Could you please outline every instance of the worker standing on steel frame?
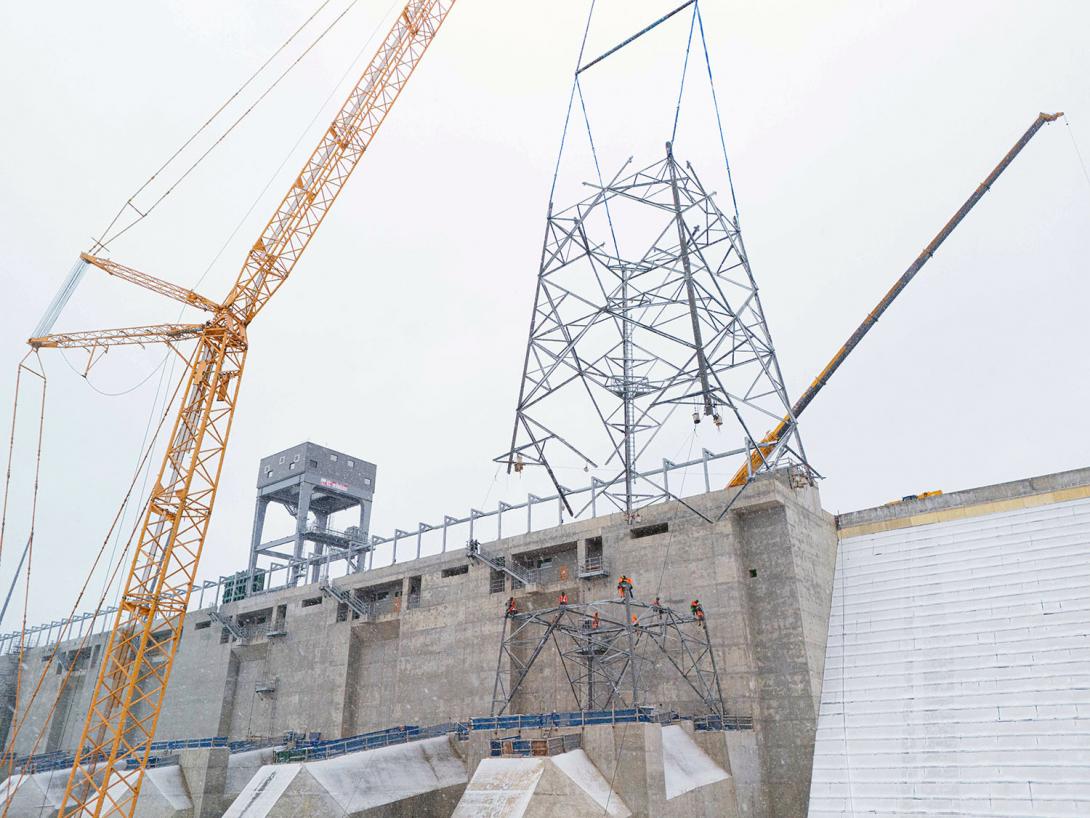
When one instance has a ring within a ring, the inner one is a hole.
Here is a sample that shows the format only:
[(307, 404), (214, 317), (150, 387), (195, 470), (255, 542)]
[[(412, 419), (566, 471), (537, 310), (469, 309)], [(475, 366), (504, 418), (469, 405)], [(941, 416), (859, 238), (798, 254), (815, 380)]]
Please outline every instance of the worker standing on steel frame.
[(632, 579), (626, 575), (621, 575), (618, 581), (617, 586), (618, 592), (622, 599), (626, 598), (629, 599), (634, 599), (633, 592), (634, 584)]

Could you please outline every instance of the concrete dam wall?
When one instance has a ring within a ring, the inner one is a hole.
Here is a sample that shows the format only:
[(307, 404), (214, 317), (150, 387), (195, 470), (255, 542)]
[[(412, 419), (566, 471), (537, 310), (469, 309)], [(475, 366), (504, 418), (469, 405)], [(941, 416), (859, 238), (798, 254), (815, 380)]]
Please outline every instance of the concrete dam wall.
[[(490, 714), (506, 603), (513, 595), (521, 611), (555, 606), (562, 591), (575, 603), (616, 598), (616, 577), (622, 573), (634, 578), (636, 598), (687, 612), (691, 599), (701, 600), (727, 713), (753, 721), (731, 738), (731, 757), (719, 766), (730, 771), (739, 814), (799, 818), (805, 815), (821, 685), (836, 546), (834, 519), (821, 509), (817, 490), (778, 473), (754, 482), (720, 521), (709, 523), (679, 502), (643, 509), (634, 523), (617, 513), (482, 545), (489, 555), (535, 570), (536, 583), (527, 587), (458, 550), (336, 579), (338, 590), (369, 601), (371, 614), (363, 617), (315, 583), (267, 593), (220, 606), (215, 614), (236, 626), (243, 638), (237, 638), (205, 609), (188, 613), (156, 739), (277, 737), (291, 730), (334, 739), (398, 725), (429, 725)], [(14, 747), (17, 754), (29, 754), (39, 730), (45, 733), (35, 752), (75, 749), (105, 638), (98, 634), (79, 656), (73, 643), (60, 646), (67, 655), (47, 678)], [(508, 712), (545, 713), (578, 709), (559, 658), (544, 651), (511, 700)], [(684, 714), (704, 713), (706, 704), (666, 663), (658, 663), (640, 677), (641, 704)], [(17, 712), (20, 719), (39, 671), (52, 648), (27, 650)], [(714, 520), (730, 496), (714, 491), (685, 501)], [(78, 667), (53, 714), (49, 713), (67, 661)]]

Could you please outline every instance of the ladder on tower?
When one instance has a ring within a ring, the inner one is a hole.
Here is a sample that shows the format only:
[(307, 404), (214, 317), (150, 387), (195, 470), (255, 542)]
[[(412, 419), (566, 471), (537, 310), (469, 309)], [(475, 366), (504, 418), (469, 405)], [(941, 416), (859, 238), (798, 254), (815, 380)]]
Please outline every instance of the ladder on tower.
[(488, 566), (495, 571), (501, 572), (519, 583), (524, 587), (529, 588), (536, 584), (529, 572), (513, 565), (508, 565), (505, 558), (491, 556), (481, 550), (480, 545), (477, 541), (472, 540), (466, 545), (467, 558), (475, 559)]
[(344, 604), (361, 619), (370, 619), (373, 611), (372, 607), (351, 592), (338, 587), (328, 580), (321, 580), (318, 585), (321, 591), (339, 603)]

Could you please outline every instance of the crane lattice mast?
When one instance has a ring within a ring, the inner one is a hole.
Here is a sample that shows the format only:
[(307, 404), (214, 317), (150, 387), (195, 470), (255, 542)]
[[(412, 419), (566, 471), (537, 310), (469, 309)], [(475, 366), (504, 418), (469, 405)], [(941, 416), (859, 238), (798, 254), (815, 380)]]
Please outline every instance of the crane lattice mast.
[(29, 340), (32, 347), (83, 348), (94, 354), (114, 344), (174, 343), (196, 338), (196, 347), (188, 358), (183, 396), (158, 475), (145, 510), (140, 534), (59, 812), (58, 817), (133, 816), (211, 516), (247, 356), (249, 324), (289, 276), (454, 4), (454, 0), (410, 0), (249, 252), (233, 288), (222, 303), (112, 261), (85, 254), (83, 260), (113, 275), (211, 313), (205, 324), (174, 324), (50, 335)]

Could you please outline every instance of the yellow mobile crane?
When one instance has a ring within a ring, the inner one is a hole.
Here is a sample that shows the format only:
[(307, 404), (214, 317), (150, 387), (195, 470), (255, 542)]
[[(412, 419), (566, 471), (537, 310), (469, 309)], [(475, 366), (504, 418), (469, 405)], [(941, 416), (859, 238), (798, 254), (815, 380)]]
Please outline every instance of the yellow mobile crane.
[(83, 253), (82, 260), (113, 275), (210, 313), (204, 324), (172, 324), (50, 335), (29, 339), (33, 348), (83, 348), (93, 355), (109, 346), (197, 340), (185, 373), (182, 398), (159, 472), (143, 517), (137, 548), (126, 578), (117, 616), (108, 642), (58, 817), (133, 816), (212, 511), (248, 349), (247, 328), (290, 274), (454, 4), (454, 0), (410, 0), (250, 250), (231, 291), (222, 303), (104, 258)]
[(750, 476), (765, 466), (766, 458), (774, 451), (782, 434), (813, 400), (835, 372), (901, 292), (907, 287), (910, 282), (1043, 125), (1053, 122), (1063, 116), (1062, 111), (1051, 114), (1041, 113), (1023, 135), (894, 284), (835, 354), (811, 384), (793, 405), (790, 414), (782, 419), (762, 440), (731, 479), (728, 488), (735, 488), (745, 485)]

